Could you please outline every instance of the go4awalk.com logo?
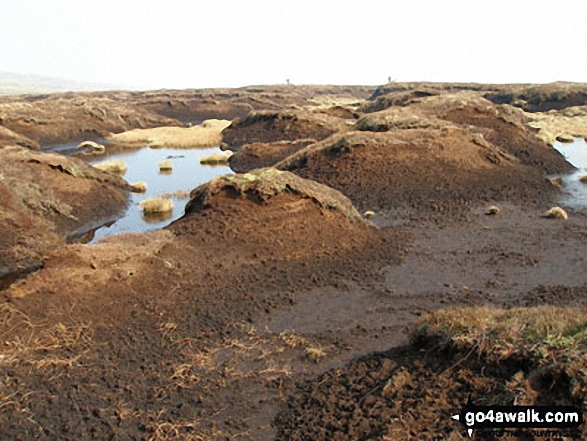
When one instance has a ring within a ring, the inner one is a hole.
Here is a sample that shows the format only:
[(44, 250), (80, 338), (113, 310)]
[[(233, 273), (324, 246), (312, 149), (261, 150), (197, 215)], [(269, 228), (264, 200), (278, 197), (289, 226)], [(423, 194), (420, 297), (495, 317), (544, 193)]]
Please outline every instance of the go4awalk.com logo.
[(549, 430), (572, 429), (577, 429), (583, 422), (582, 410), (574, 406), (476, 406), (470, 398), (459, 414), (452, 415), (453, 419), (458, 421), (465, 425), (469, 437), (473, 435), (474, 430), (523, 429), (545, 429)]

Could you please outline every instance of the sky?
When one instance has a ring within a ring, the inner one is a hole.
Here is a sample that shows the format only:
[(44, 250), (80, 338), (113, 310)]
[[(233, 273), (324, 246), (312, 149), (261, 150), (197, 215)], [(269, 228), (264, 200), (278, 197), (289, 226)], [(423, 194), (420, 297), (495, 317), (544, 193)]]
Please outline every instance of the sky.
[(390, 80), (501, 83), (542, 83), (556, 81), (587, 82), (587, 0), (364, 0), (360, 1), (300, 0), (209, 0), (140, 0), (0, 0), (0, 71), (112, 85), (129, 89), (232, 87), (260, 84), (282, 84), (289, 80), (294, 84), (353, 84), (376, 85)]

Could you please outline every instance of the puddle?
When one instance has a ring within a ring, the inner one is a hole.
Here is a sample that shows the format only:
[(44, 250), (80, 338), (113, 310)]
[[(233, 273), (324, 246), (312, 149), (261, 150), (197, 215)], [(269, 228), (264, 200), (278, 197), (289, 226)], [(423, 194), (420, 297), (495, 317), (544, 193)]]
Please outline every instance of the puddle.
[[(105, 154), (97, 156), (79, 156), (91, 164), (97, 164), (104, 161), (117, 160), (123, 161), (129, 166), (123, 177), (131, 184), (141, 181), (147, 182), (147, 191), (143, 193), (131, 193), (131, 200), (128, 208), (121, 218), (112, 223), (108, 223), (85, 236), (82, 240), (87, 244), (109, 235), (130, 232), (145, 232), (160, 229), (183, 215), (185, 207), (189, 199), (189, 191), (219, 175), (234, 174), (228, 166), (215, 166), (203, 165), (199, 163), (200, 157), (220, 152), (219, 147), (200, 149), (175, 149), (167, 148), (153, 149), (146, 147), (134, 150), (125, 149), (120, 151), (110, 146)], [(139, 206), (140, 202), (148, 198), (157, 197), (162, 195), (173, 200), (174, 206), (173, 211), (164, 215), (144, 216)], [(160, 172), (158, 163), (166, 160), (172, 161), (173, 169), (169, 172)], [(71, 151), (71, 145), (67, 145), (52, 147), (51, 151), (67, 152)]]
[(581, 182), (580, 178), (587, 174), (587, 142), (581, 138), (577, 138), (571, 143), (567, 143), (555, 142), (553, 147), (563, 155), (568, 162), (578, 169), (572, 173), (561, 177), (565, 194), (561, 199), (561, 204), (579, 211), (587, 211), (587, 183)]

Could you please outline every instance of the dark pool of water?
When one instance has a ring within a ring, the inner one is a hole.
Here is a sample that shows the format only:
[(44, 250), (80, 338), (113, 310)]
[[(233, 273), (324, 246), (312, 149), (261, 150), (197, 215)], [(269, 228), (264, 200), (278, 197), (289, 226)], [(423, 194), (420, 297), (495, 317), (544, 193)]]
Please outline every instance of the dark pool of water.
[(565, 193), (561, 200), (561, 204), (577, 210), (583, 211), (587, 210), (587, 183), (581, 182), (580, 178), (587, 174), (587, 142), (581, 138), (576, 138), (574, 142), (570, 143), (565, 143), (555, 142), (553, 147), (563, 155), (568, 162), (578, 169), (570, 174), (562, 177)]
[[(85, 243), (92, 242), (109, 235), (128, 232), (146, 232), (162, 228), (183, 215), (185, 206), (189, 199), (184, 196), (178, 196), (176, 192), (181, 191), (188, 193), (197, 186), (210, 180), (216, 176), (234, 173), (226, 166), (217, 166), (201, 165), (199, 161), (201, 156), (207, 156), (221, 150), (217, 147), (202, 149), (171, 149), (167, 148), (153, 149), (146, 147), (134, 150), (118, 150), (108, 146), (107, 153), (99, 155), (79, 155), (82, 159), (94, 165), (104, 161), (121, 160), (127, 164), (128, 168), (123, 178), (130, 183), (142, 181), (147, 182), (147, 192), (142, 194), (136, 193), (131, 193), (130, 205), (122, 217), (113, 222), (109, 222), (94, 231), (88, 233), (84, 238), (79, 239)], [(142, 200), (168, 193), (175, 204), (172, 212), (164, 215), (144, 216), (139, 206)], [(75, 148), (78, 143), (72, 143), (52, 147), (47, 150), (69, 155), (76, 154)], [(174, 166), (170, 173), (163, 173), (159, 171), (158, 163), (165, 160), (170, 160)]]

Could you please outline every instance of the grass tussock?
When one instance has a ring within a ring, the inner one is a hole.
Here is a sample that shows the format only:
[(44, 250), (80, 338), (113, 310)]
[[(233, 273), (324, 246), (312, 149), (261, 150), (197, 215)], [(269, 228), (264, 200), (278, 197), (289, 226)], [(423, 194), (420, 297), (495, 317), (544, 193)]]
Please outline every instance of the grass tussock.
[(120, 175), (124, 175), (128, 168), (127, 164), (123, 161), (119, 160), (115, 160), (113, 161), (106, 161), (95, 165), (94, 167), (104, 171)]
[(142, 181), (135, 183), (131, 184), (132, 190), (133, 192), (140, 193), (145, 193), (147, 190), (147, 183), (143, 181)]
[(227, 151), (222, 153), (214, 153), (208, 156), (202, 156), (200, 159), (200, 164), (205, 165), (226, 165), (229, 159), (233, 153), (232, 151)]
[(513, 308), (508, 310), (486, 307), (465, 308), (441, 310), (425, 316), (412, 326), (410, 330), (412, 343), (419, 347), (427, 347), (443, 353), (450, 352), (464, 360), (478, 358), (492, 365), (512, 362), (525, 367), (527, 377), (537, 376), (555, 379), (569, 379), (569, 397), (582, 400), (587, 398), (587, 309), (559, 308), (551, 306), (542, 306), (533, 308)]
[(159, 198), (152, 198), (141, 201), (140, 207), (145, 215), (163, 213), (171, 212), (173, 209), (173, 201), (169, 199)]
[(171, 161), (170, 160), (166, 160), (158, 163), (158, 164), (160, 171), (170, 171), (173, 169), (173, 165)]
[(548, 218), (557, 219), (568, 220), (568, 215), (565, 210), (559, 207), (553, 207), (544, 213), (544, 217)]

